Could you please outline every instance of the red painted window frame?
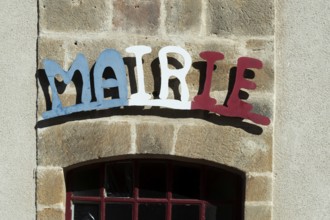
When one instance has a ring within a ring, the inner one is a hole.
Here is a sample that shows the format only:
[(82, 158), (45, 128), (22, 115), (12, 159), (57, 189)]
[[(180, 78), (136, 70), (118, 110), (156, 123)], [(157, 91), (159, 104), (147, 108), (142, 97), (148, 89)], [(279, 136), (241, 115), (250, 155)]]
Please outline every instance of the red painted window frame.
[[(72, 202), (84, 202), (99, 203), (100, 207), (100, 220), (105, 220), (106, 204), (110, 202), (132, 204), (133, 208), (132, 213), (132, 220), (138, 220), (138, 206), (142, 203), (161, 203), (166, 204), (166, 216), (165, 220), (171, 220), (172, 212), (172, 205), (181, 204), (199, 205), (199, 214), (200, 212), (199, 220), (205, 220), (206, 208), (207, 204), (233, 204), (238, 209), (233, 220), (239, 220), (243, 219), (244, 197), (244, 179), (237, 183), (238, 184), (237, 189), (239, 190), (238, 197), (234, 200), (230, 201), (220, 200), (204, 200), (205, 190), (207, 186), (205, 175), (205, 169), (213, 168), (232, 174), (232, 172), (219, 168), (211, 166), (199, 164), (183, 162), (172, 160), (163, 159), (159, 160), (149, 159), (127, 159), (125, 160), (113, 161), (89, 165), (92, 166), (99, 167), (100, 177), (100, 196), (74, 196), (72, 192), (67, 191), (66, 196), (66, 207), (65, 220), (72, 220)], [(167, 168), (167, 187), (166, 198), (139, 198), (139, 188), (138, 184), (139, 170), (139, 166), (140, 162), (145, 162), (145, 161), (165, 164)], [(131, 162), (133, 167), (133, 198), (119, 197), (107, 197), (104, 185), (106, 173), (106, 166), (120, 162)], [(200, 168), (200, 199), (185, 199), (173, 198), (171, 186), (173, 177), (173, 165), (181, 165)], [(70, 184), (70, 177), (66, 176), (67, 184)]]

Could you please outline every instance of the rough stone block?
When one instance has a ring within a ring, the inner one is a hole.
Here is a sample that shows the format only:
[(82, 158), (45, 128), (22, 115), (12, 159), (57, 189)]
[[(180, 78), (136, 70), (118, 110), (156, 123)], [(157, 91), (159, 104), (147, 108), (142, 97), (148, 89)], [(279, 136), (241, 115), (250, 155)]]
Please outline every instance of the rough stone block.
[(156, 34), (158, 30), (160, 22), (160, 0), (114, 0), (113, 3), (114, 10), (113, 14), (113, 26), (114, 30), (121, 30), (125, 32), (136, 33), (145, 35)]
[(272, 218), (272, 210), (271, 206), (263, 205), (256, 206), (254, 205), (245, 205), (245, 220), (271, 220)]
[(65, 185), (64, 176), (62, 168), (40, 168), (40, 166), (37, 170), (37, 204), (44, 205), (52, 205), (60, 203), (63, 203), (64, 200), (65, 202)]
[(39, 6), (40, 18), (39, 25), (41, 31), (48, 31), (71, 32), (77, 32), (75, 31), (84, 32), (103, 31), (110, 27), (109, 21), (110, 17), (109, 12), (110, 8), (107, 0), (86, 1), (82, 0), (55, 0), (57, 1), (49, 0), (39, 0)]
[(64, 211), (58, 209), (46, 208), (42, 210), (37, 212), (37, 220), (63, 220), (65, 219), (65, 215)]
[(261, 1), (259, 0), (253, 0), (249, 1), (245, 0), (225, 0), (221, 1), (217, 0), (209, 0), (207, 7), (207, 20), (208, 34), (215, 34), (220, 36), (237, 35), (259, 36), (260, 35), (273, 35), (274, 31), (274, 1), (270, 0)]
[(65, 59), (64, 61), (65, 54), (64, 41), (60, 39), (56, 39), (45, 37), (39, 37), (38, 40), (38, 69), (44, 69), (44, 67), (42, 63), (44, 59), (50, 59), (55, 61), (64, 68)]
[(152, 123), (143, 123), (136, 125), (136, 133), (137, 137), (136, 138), (137, 152), (145, 154), (170, 154), (173, 146), (174, 126), (170, 124)]
[(246, 190), (246, 201), (271, 201), (272, 199), (272, 178), (268, 176), (249, 176), (247, 177)]
[(246, 41), (244, 51), (246, 52), (241, 54), (241, 56), (246, 56), (255, 58), (261, 60), (263, 63), (263, 68), (259, 70), (255, 70), (255, 78), (251, 80), (257, 84), (257, 90), (260, 91), (264, 91), (273, 92), (274, 82), (274, 41), (272, 40), (271, 40), (250, 39)]
[(201, 22), (202, 1), (190, 0), (168, 0), (170, 1), (165, 1), (167, 14), (166, 19), (166, 29), (168, 33), (182, 34), (184, 32), (195, 34), (199, 34)]
[(273, 95), (272, 93), (264, 93), (258, 88), (252, 92), (248, 92), (249, 94), (249, 96), (246, 102), (251, 104), (253, 107), (253, 108), (252, 112), (268, 117), (272, 122), (273, 120), (273, 108), (274, 104)]
[[(216, 116), (209, 116), (207, 120), (210, 122), (196, 120), (194, 125), (184, 125), (179, 129), (175, 146), (175, 151), (176, 155), (208, 160), (212, 161), (232, 167), (234, 167), (246, 172), (264, 172), (272, 170), (272, 128), (270, 127), (263, 128), (231, 118), (227, 119)], [(253, 132), (259, 132), (263, 129), (262, 134), (257, 135)]]
[(87, 121), (73, 122), (68, 122), (64, 124), (54, 126), (38, 130), (38, 165), (45, 165), (65, 167), (74, 164), (85, 161), (130, 153), (131, 139), (131, 126), (125, 122), (110, 122), (94, 119), (92, 123)]
[(39, 91), (39, 93), (37, 101), (37, 113), (38, 121), (43, 119), (42, 117), (42, 113), (46, 111), (47, 108), (45, 99), (43, 94), (41, 94), (43, 93)]

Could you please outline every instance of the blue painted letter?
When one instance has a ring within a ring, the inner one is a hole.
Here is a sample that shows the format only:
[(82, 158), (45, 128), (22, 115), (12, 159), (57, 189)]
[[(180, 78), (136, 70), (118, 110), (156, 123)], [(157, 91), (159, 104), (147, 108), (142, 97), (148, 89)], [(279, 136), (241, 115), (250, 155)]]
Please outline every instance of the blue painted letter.
[[(43, 113), (43, 116), (45, 119), (68, 114), (75, 112), (78, 112), (85, 109), (89, 105), (91, 98), (90, 80), (88, 62), (83, 54), (78, 54), (68, 71), (64, 71), (55, 61), (49, 60), (47, 59), (43, 62), (46, 74), (51, 88), (52, 96), (52, 109)], [(60, 75), (63, 79), (65, 84), (69, 84), (71, 81), (73, 76), (76, 71), (79, 71), (82, 77), (82, 81), (83, 81), (81, 97), (82, 102), (83, 103), (67, 107), (63, 107), (61, 102), (59, 98), (55, 83), (55, 76)]]
[[(122, 106), (126, 106), (128, 102), (127, 91), (127, 84), (126, 73), (123, 59), (119, 52), (113, 49), (105, 49), (100, 55), (95, 64), (94, 73), (94, 82), (95, 92), (97, 103), (96, 109), (103, 109)], [(104, 89), (114, 88), (118, 87), (119, 97), (118, 99), (104, 100)], [(104, 71), (107, 67), (111, 67), (117, 79), (108, 79), (104, 80), (103, 75)]]

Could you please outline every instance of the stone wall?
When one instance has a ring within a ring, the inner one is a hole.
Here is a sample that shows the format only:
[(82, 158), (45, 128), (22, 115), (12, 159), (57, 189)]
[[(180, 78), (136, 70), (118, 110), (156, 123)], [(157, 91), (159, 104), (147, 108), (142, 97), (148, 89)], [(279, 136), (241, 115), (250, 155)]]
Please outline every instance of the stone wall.
[[(152, 53), (144, 56), (144, 64), (146, 92), (157, 96), (159, 89), (157, 82), (160, 76), (158, 54), (160, 48), (170, 45), (180, 46), (189, 52), (193, 60), (193, 64), (186, 78), (190, 93), (190, 100), (198, 94), (201, 75), (200, 69), (205, 68), (198, 53), (211, 49), (225, 54), (225, 59), (216, 63), (217, 67), (214, 72), (211, 95), (222, 105), (227, 94), (230, 69), (236, 66), (238, 57), (247, 56), (261, 60), (265, 66), (260, 70), (254, 70), (257, 89), (249, 91), (248, 102), (253, 104), (255, 112), (266, 116), (273, 121), (274, 73), (274, 12), (273, 1), (213, 0), (208, 1), (196, 0), (112, 0), (97, 0), (93, 1), (75, 0), (39, 0), (38, 76), (37, 164), (37, 219), (64, 219), (65, 205), (65, 191), (64, 172), (68, 168), (102, 160), (110, 160), (115, 157), (136, 156), (148, 157), (157, 156), (188, 158), (192, 161), (209, 161), (238, 169), (246, 173), (245, 220), (264, 220), (272, 218), (273, 147), (273, 124), (266, 126), (257, 125), (248, 120), (222, 117), (202, 111), (185, 111), (151, 108), (130, 107), (119, 109), (85, 112), (53, 119), (44, 120), (40, 114), (50, 109), (50, 101), (47, 97), (47, 81), (44, 74), (42, 60), (46, 58), (55, 60), (67, 71), (79, 51), (87, 57), (91, 69), (100, 53), (107, 48), (113, 48), (119, 51), (124, 58), (127, 69), (128, 88), (134, 89), (134, 73), (130, 72), (131, 59), (132, 55), (125, 52), (126, 47), (137, 45), (152, 46)], [(64, 106), (76, 104), (76, 89), (74, 83), (70, 83), (60, 97)], [(174, 79), (169, 87), (178, 86)], [(176, 98), (175, 89), (169, 97)]]

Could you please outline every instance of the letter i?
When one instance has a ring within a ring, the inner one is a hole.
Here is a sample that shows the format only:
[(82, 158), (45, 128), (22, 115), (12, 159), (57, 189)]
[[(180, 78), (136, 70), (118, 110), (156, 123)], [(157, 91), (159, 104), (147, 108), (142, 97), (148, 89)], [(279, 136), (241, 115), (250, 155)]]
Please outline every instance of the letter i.
[(134, 99), (134, 103), (143, 105), (144, 104), (143, 100), (149, 100), (151, 97), (151, 95), (146, 93), (145, 91), (144, 74), (142, 59), (142, 56), (151, 52), (152, 51), (151, 47), (146, 46), (142, 45), (136, 45), (138, 46), (133, 46), (126, 48), (126, 52), (135, 54), (136, 60), (137, 73), (138, 83), (138, 92), (134, 94), (130, 95), (132, 100)]
[(211, 83), (214, 64), (217, 60), (221, 60), (224, 59), (224, 55), (222, 53), (210, 51), (205, 51), (200, 53), (200, 57), (207, 61), (207, 65), (206, 78), (205, 80), (204, 87), (202, 94), (195, 96), (192, 103), (192, 109), (203, 109), (207, 110), (216, 105), (216, 101), (215, 99), (210, 97)]

